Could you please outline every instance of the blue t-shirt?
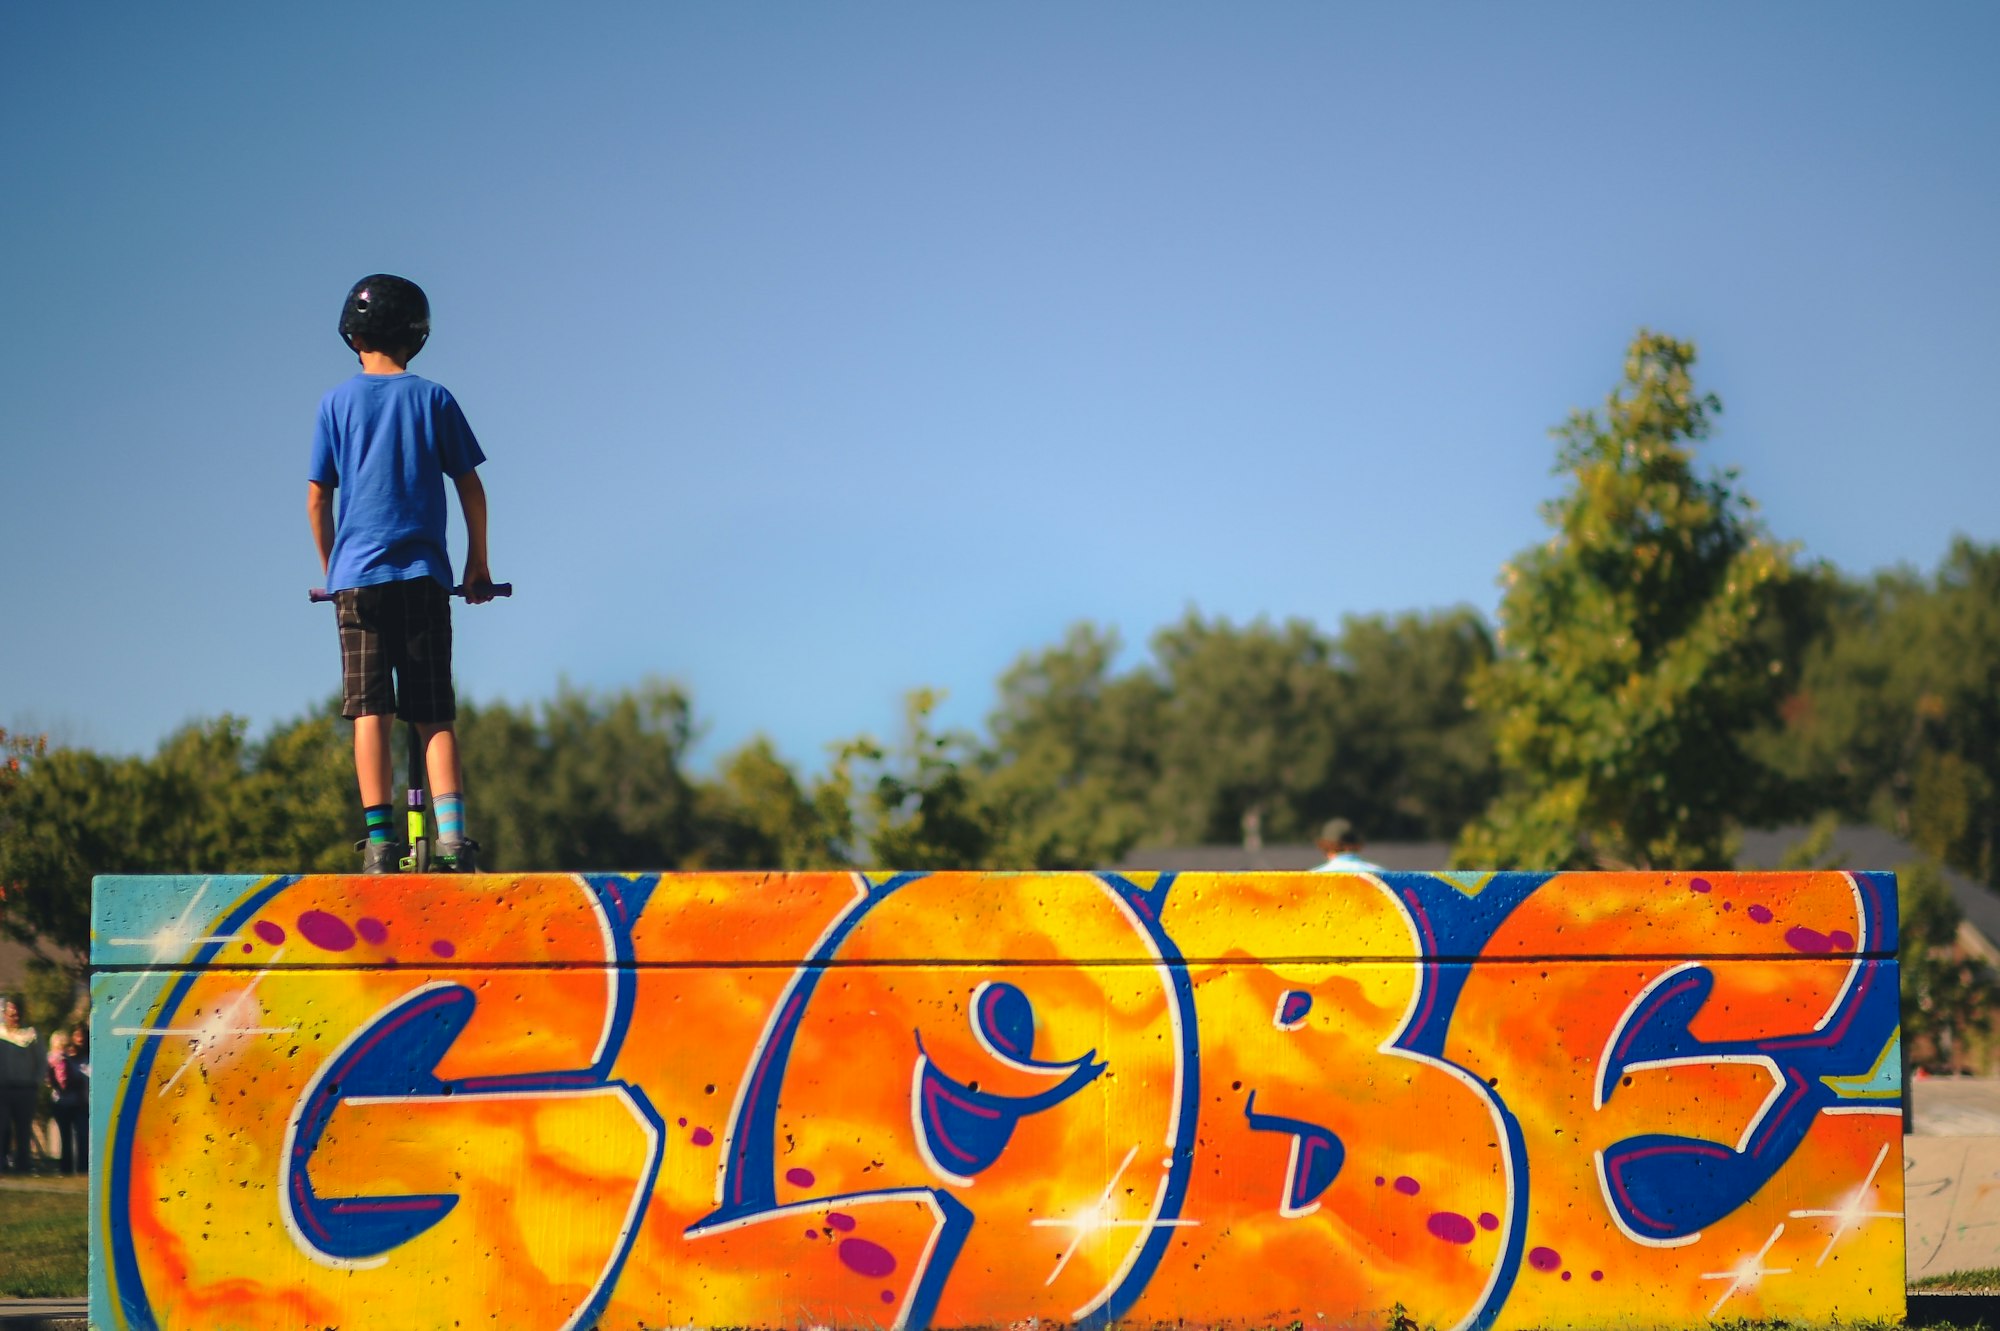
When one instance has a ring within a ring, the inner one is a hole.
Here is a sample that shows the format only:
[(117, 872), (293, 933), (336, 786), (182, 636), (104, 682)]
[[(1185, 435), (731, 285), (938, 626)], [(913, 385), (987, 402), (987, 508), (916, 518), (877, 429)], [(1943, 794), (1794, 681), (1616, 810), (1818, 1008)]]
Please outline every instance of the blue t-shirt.
[(330, 591), (430, 576), (449, 588), (454, 583), (446, 542), (445, 477), (462, 477), (486, 460), (460, 408), (445, 387), (405, 372), (389, 376), (358, 374), (332, 390), (321, 400), (309, 480), (338, 489), (338, 517), (327, 583)]

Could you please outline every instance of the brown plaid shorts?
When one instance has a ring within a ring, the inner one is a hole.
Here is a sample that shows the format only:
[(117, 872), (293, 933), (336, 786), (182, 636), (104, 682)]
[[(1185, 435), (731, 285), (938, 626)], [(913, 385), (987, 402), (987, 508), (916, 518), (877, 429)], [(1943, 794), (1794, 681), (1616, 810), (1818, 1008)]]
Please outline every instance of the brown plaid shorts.
[(343, 716), (349, 718), (394, 713), (402, 720), (419, 723), (447, 722), (455, 719), (455, 695), (451, 676), (452, 634), (448, 591), (431, 577), (417, 578), (342, 590), (334, 592), (343, 666)]

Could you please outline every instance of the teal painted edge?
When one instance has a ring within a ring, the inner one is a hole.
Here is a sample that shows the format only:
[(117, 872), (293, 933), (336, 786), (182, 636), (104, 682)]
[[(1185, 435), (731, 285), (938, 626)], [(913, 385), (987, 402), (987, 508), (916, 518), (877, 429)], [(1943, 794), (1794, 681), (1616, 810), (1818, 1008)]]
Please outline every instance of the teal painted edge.
[(210, 937), (208, 930), (246, 890), (269, 879), (267, 875), (196, 875), (162, 876), (100, 875), (92, 881), (90, 965), (94, 967), (177, 967), (187, 964)]
[(112, 1315), (106, 1228), (113, 1213), (109, 1203), (110, 1129), (138, 1037), (137, 1031), (149, 1023), (152, 1011), (178, 971), (96, 973), (91, 982), (91, 1043), (93, 1076), (97, 1089), (90, 1102), (91, 1172), (87, 1217), (89, 1229), (89, 1326), (109, 1328), (120, 1324)]

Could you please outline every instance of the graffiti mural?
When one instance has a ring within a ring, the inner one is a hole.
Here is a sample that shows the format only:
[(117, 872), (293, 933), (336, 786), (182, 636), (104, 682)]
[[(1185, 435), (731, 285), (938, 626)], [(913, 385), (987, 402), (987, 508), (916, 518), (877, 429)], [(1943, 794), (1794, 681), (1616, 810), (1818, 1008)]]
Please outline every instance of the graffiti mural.
[(94, 1100), (93, 1325), (129, 1327), (984, 1326), (1020, 1322), (1382, 1325), (1402, 1313), (1436, 1328), (1687, 1325), (1710, 1319), (1866, 1320), (1903, 1314), (1902, 1163), (1894, 879), (1878, 874), (729, 874), (99, 879), (95, 892), (94, 1018), (101, 1092)]

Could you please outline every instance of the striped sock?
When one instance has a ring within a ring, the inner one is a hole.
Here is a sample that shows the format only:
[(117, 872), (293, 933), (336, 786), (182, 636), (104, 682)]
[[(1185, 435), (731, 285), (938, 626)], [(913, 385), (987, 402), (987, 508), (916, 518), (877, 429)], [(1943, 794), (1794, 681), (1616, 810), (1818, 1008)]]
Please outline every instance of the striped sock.
[(455, 841), (464, 839), (464, 802), (461, 793), (455, 793), (436, 795), (434, 802), (434, 811), (437, 821), (438, 837), (441, 842)]
[(364, 807), (364, 815), (368, 841), (372, 844), (388, 844), (392, 839), (392, 819), (393, 807), (389, 803)]

